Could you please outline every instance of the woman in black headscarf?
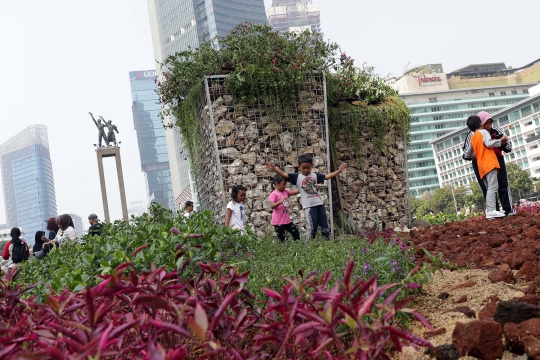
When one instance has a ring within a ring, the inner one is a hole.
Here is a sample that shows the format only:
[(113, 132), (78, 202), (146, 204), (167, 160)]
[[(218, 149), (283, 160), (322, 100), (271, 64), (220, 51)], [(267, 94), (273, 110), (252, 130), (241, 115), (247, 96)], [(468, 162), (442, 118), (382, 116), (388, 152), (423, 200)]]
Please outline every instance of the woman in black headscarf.
[(35, 242), (33, 246), (32, 253), (34, 253), (34, 254), (42, 250), (44, 242), (46, 242), (45, 232), (41, 231), (37, 231), (35, 235)]

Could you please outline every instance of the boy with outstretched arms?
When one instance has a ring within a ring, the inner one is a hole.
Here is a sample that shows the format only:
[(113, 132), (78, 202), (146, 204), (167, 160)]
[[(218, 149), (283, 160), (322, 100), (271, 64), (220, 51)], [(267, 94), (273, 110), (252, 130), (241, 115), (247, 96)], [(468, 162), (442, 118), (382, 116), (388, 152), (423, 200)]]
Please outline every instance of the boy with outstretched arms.
[(313, 162), (311, 157), (307, 155), (301, 155), (298, 159), (299, 173), (287, 173), (279, 169), (273, 163), (268, 162), (266, 166), (280, 175), (291, 183), (297, 186), (300, 191), (301, 201), (305, 216), (307, 227), (307, 236), (311, 238), (315, 237), (318, 227), (321, 227), (321, 233), (326, 238), (330, 238), (330, 231), (326, 214), (326, 210), (323, 202), (316, 188), (316, 184), (322, 184), (326, 180), (333, 178), (342, 172), (346, 167), (345, 163), (341, 164), (339, 169), (329, 174), (322, 174), (313, 172)]

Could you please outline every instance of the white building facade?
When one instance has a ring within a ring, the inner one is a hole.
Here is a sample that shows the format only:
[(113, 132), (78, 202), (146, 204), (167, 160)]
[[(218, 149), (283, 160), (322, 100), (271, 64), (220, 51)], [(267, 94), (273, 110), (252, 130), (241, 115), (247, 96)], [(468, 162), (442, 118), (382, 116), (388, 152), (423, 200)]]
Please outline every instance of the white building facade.
[[(499, 111), (490, 113), (494, 120), (494, 125), (504, 131), (512, 143), (513, 149), (511, 153), (504, 153), (506, 163), (515, 163), (535, 177), (540, 177), (540, 89), (538, 85), (530, 89), (531, 96)], [(466, 126), (455, 130), (431, 142), (439, 182), (441, 186), (466, 186), (477, 181), (470, 161), (462, 160), (462, 147), (469, 130)]]
[(321, 30), (320, 11), (319, 6), (313, 4), (311, 0), (273, 0), (271, 7), (267, 8), (266, 12), (269, 24), (273, 29), (278, 30), (282, 35), (286, 32), (294, 32), (299, 33), (307, 30), (323, 34)]

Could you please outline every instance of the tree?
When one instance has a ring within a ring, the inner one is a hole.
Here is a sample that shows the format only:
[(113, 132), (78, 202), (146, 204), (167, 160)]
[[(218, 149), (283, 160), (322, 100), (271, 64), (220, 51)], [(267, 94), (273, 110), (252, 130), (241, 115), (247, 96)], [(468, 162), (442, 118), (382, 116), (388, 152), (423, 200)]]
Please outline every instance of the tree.
[(472, 194), (467, 196), (465, 200), (467, 205), (471, 206), (475, 206), (476, 210), (482, 210), (486, 207), (484, 195), (478, 182), (474, 182), (470, 184), (470, 188), (472, 192)]
[(514, 197), (525, 198), (534, 191), (534, 186), (533, 181), (529, 172), (520, 168), (520, 166), (514, 163), (507, 163), (506, 167), (508, 175), (510, 188), (512, 193)]

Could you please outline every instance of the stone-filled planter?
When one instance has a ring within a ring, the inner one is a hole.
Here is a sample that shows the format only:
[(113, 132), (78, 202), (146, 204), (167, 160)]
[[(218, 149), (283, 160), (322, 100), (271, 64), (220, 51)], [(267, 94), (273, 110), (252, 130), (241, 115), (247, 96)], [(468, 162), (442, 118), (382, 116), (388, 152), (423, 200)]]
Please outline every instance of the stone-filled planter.
[[(331, 148), (334, 167), (345, 161), (349, 167), (334, 180), (333, 192), (334, 198), (334, 212), (337, 221), (340, 212), (350, 219), (354, 220), (357, 230), (366, 230), (374, 228), (392, 228), (409, 226), (410, 222), (409, 199), (407, 185), (407, 180), (406, 132), (390, 124), (385, 130), (385, 135), (379, 136), (362, 110), (350, 105), (344, 107), (330, 108), (329, 113)], [(352, 122), (356, 122), (362, 133), (360, 139), (353, 144), (350, 140), (350, 128)], [(403, 118), (404, 124), (409, 119)], [(388, 124), (396, 123), (388, 120)]]
[[(365, 230), (373, 228), (395, 228), (409, 225), (409, 204), (406, 176), (406, 133), (392, 126), (387, 127), (382, 140), (370, 126), (370, 122), (357, 114), (353, 106), (332, 108), (327, 116), (325, 80), (324, 74), (318, 74), (307, 80), (294, 99), (285, 104), (274, 96), (262, 95), (253, 103), (243, 103), (234, 98), (225, 85), (226, 76), (209, 76), (204, 79), (204, 93), (200, 97), (196, 142), (191, 150), (196, 190), (202, 209), (212, 211), (217, 222), (224, 223), (226, 203), (230, 200), (230, 191), (234, 185), (241, 184), (248, 188), (246, 204), (247, 224), (254, 227), (259, 236), (275, 233), (270, 224), (272, 210), (268, 203), (268, 196), (272, 191), (272, 178), (275, 174), (264, 166), (270, 160), (286, 172), (296, 172), (298, 155), (307, 154), (313, 157), (314, 171), (328, 173), (337, 168), (341, 162), (347, 162), (348, 168), (334, 180), (319, 188), (326, 206), (328, 218), (332, 229), (335, 222), (344, 218), (341, 214), (355, 222), (355, 230)], [(290, 199), (292, 220), (305, 234), (305, 223), (299, 195)], [(349, 126), (351, 121), (365, 122), (361, 143), (350, 143)]]
[[(226, 203), (230, 200), (230, 191), (234, 185), (241, 184), (247, 188), (246, 212), (248, 225), (252, 225), (260, 236), (266, 233), (274, 234), (274, 229), (270, 226), (271, 210), (267, 199), (272, 190), (272, 178), (275, 174), (264, 166), (270, 160), (284, 171), (292, 173), (297, 171), (297, 160), (299, 155), (307, 154), (313, 157), (314, 171), (328, 173), (329, 154), (324, 74), (317, 74), (314, 78), (306, 81), (304, 87), (298, 91), (296, 100), (283, 104), (271, 96), (260, 96), (255, 103), (244, 103), (237, 101), (224, 85), (225, 76), (212, 76), (205, 78), (205, 96), (201, 98), (196, 141), (191, 153), (197, 194), (202, 209), (212, 211), (217, 222), (224, 223)], [(305, 223), (299, 195), (290, 199), (292, 220), (305, 234)], [(331, 185), (328, 181), (326, 185), (319, 188), (326, 206), (328, 218), (333, 229), (330, 191)]]

